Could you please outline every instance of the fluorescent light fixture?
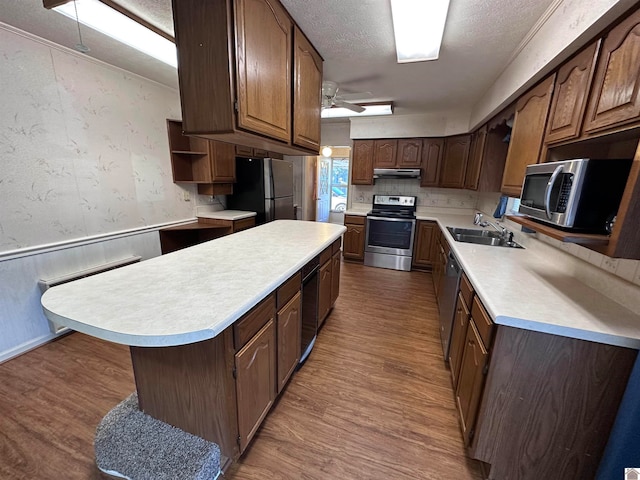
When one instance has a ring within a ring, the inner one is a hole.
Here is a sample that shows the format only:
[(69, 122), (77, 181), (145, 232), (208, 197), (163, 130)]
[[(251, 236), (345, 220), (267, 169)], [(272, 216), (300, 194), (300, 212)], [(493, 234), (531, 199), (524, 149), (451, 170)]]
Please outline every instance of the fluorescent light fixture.
[(390, 0), (391, 5), (398, 63), (418, 62), (438, 59), (441, 44), (450, 0)]
[(321, 118), (359, 117), (385, 115), (389, 115), (393, 114), (392, 103), (387, 104), (361, 105), (365, 110), (364, 112), (358, 113), (348, 109), (339, 107), (321, 109)]
[[(130, 18), (97, 0), (76, 0), (76, 4), (79, 22), (159, 60), (177, 69), (177, 57), (175, 44), (158, 34), (136, 22)], [(54, 10), (76, 21), (76, 14), (73, 1), (54, 7)]]

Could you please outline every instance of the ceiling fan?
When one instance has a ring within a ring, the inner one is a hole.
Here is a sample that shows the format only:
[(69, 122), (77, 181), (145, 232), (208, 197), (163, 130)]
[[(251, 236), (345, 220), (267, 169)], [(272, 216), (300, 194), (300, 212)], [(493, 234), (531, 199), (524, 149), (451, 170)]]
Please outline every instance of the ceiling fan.
[[(331, 81), (322, 81), (322, 108), (324, 109), (334, 107), (339, 107), (348, 109), (357, 113), (361, 113), (365, 111), (365, 108), (359, 105), (347, 102), (342, 95), (338, 95), (339, 90), (338, 83)], [(351, 96), (356, 96), (359, 94), (352, 94)]]

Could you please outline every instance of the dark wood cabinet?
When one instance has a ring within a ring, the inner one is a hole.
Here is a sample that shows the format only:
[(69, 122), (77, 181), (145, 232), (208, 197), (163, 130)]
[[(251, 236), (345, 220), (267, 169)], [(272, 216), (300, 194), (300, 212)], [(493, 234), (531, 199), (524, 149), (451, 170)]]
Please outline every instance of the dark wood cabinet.
[(448, 243), (441, 232), (439, 230), (436, 234), (436, 252), (434, 260), (433, 275), (434, 291), (436, 295), (436, 299), (439, 306), (441, 303), (441, 292), (442, 294), (441, 283), (446, 270), (447, 260), (449, 254), (450, 248)]
[(396, 168), (396, 159), (398, 144), (398, 140), (384, 139), (386, 140), (375, 140), (373, 150), (373, 168)]
[(436, 233), (439, 229), (437, 223), (432, 221), (417, 220), (412, 265), (415, 268), (432, 268), (434, 261), (433, 255), (436, 250), (433, 245), (436, 240)]
[(237, 77), (238, 127), (284, 141), (289, 141), (291, 137), (291, 78), (292, 24), (288, 15), (278, 1), (270, 0), (234, 0), (234, 14), (236, 38), (236, 73)]
[(421, 168), (422, 144), (422, 139), (399, 139), (397, 149), (396, 166), (399, 168)]
[(298, 27), (294, 27), (294, 88), (293, 111), (293, 143), (299, 146), (319, 151), (320, 145), (320, 124), (321, 98), (318, 85), (322, 83), (322, 74), (323, 70), (322, 59)]
[(273, 313), (264, 326), (235, 356), (237, 409), (240, 453), (244, 451), (274, 402), (276, 394), (276, 333)]
[(465, 339), (461, 362), (459, 379), (456, 391), (456, 401), (465, 445), (469, 445), (472, 439), (471, 433), (475, 423), (484, 381), (484, 371), (489, 355), (481, 339), (472, 317), (469, 322)]
[(297, 280), (298, 291), (288, 303), (277, 312), (277, 392), (280, 393), (293, 373), (299, 362), (301, 353), (301, 305), (300, 278), (298, 275)]
[(551, 143), (576, 138), (580, 135), (580, 131), (587, 103), (587, 98), (591, 85), (600, 44), (599, 40), (580, 52), (566, 63), (558, 70), (556, 78), (553, 98), (550, 111), (547, 131), (545, 139), (545, 143)]
[(512, 196), (519, 197), (527, 165), (538, 163), (544, 137), (554, 84), (555, 73), (544, 80), (517, 100), (514, 122), (501, 187), (503, 193)]
[[(186, 133), (212, 139), (291, 155), (318, 154), (316, 146), (310, 147), (302, 137), (314, 137), (314, 121), (319, 122), (319, 110), (309, 105), (318, 103), (322, 77), (303, 58), (298, 65), (294, 65), (294, 22), (278, 0), (213, 0), (203, 3), (198, 0), (173, 0), (172, 6), (179, 63), (178, 71), (183, 122)], [(299, 127), (297, 142), (292, 134), (294, 124)], [(293, 80), (295, 74), (303, 75), (300, 85)], [(296, 115), (298, 107), (306, 110)], [(312, 98), (311, 91), (316, 92), (317, 97)]]
[(347, 230), (344, 235), (343, 240), (343, 255), (345, 259), (364, 261), (365, 233), (365, 216), (345, 215), (345, 226)]
[(338, 249), (332, 256), (332, 272), (331, 289), (331, 305), (334, 305), (339, 295), (340, 285), (341, 260), (340, 257), (340, 250)]
[(373, 184), (373, 162), (374, 140), (354, 140), (353, 145), (352, 163), (351, 180), (351, 184), (356, 185), (369, 185)]
[(461, 135), (446, 138), (445, 141), (440, 177), (439, 186), (443, 188), (464, 188), (467, 163), (469, 155), (470, 143), (470, 135)]
[(232, 184), (236, 181), (235, 162), (235, 146), (231, 144), (183, 135), (181, 121), (167, 119), (167, 124), (172, 170), (174, 183), (198, 183), (198, 191), (202, 194), (229, 194), (233, 192)]
[(479, 181), (481, 166), (484, 155), (485, 146), (487, 137), (487, 126), (486, 124), (472, 134), (469, 158), (466, 170), (464, 188), (468, 189), (477, 190)]
[(318, 275), (319, 281), (318, 318), (318, 326), (320, 327), (324, 322), (331, 308), (332, 304), (332, 260), (330, 256), (329, 259), (321, 265)]
[(639, 9), (625, 19), (608, 33), (603, 43), (597, 69), (584, 123), (584, 131), (590, 133), (635, 122), (640, 119), (640, 75), (638, 71), (638, 62), (640, 62), (640, 11)]
[(439, 187), (440, 172), (444, 148), (444, 138), (423, 138), (421, 169), (421, 176), (420, 187)]
[(470, 313), (469, 309), (460, 291), (456, 302), (449, 354), (449, 363), (454, 389), (457, 389), (461, 363), (464, 352)]

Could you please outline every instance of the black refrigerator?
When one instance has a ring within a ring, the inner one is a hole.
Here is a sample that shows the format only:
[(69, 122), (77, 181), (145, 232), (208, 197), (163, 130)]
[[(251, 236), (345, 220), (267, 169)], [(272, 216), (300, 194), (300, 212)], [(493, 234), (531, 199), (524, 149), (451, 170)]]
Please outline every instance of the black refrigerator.
[(257, 212), (256, 223), (258, 225), (278, 219), (294, 219), (293, 196), (293, 163), (282, 160), (267, 158), (250, 158), (236, 157), (236, 181), (233, 194), (227, 196), (227, 209)]

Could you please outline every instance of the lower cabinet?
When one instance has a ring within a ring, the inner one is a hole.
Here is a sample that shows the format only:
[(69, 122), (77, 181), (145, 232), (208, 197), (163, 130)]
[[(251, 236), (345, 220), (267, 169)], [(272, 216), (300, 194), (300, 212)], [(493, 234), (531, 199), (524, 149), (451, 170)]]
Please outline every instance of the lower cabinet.
[(331, 296), (331, 305), (334, 305), (339, 295), (340, 277), (341, 266), (340, 255), (340, 251), (338, 247), (338, 251), (334, 252), (332, 258), (332, 267)]
[(434, 255), (437, 251), (433, 246), (436, 239), (436, 232), (440, 231), (437, 222), (420, 220), (417, 223), (415, 237), (414, 248), (412, 260), (412, 267), (417, 268), (432, 268), (434, 261)]
[(278, 386), (277, 391), (280, 393), (293, 373), (300, 359), (301, 341), (300, 337), (301, 331), (301, 294), (299, 290), (294, 296), (277, 314), (277, 370)]
[(331, 308), (332, 304), (332, 257), (330, 257), (320, 266), (319, 275), (319, 288), (318, 311), (318, 327), (320, 327), (324, 322)]
[(365, 216), (349, 215), (345, 215), (345, 226), (347, 230), (344, 235), (343, 254), (345, 259), (364, 261), (365, 236)]
[(458, 387), (458, 382), (461, 362), (464, 352), (468, 324), (470, 312), (461, 293), (458, 293), (458, 297), (456, 303), (454, 321), (451, 337), (449, 355), (449, 364), (454, 388)]
[(272, 317), (261, 329), (235, 356), (236, 388), (238, 424), (238, 433), (240, 453), (244, 451), (271, 407), (275, 399), (276, 393), (276, 332), (274, 320)]

